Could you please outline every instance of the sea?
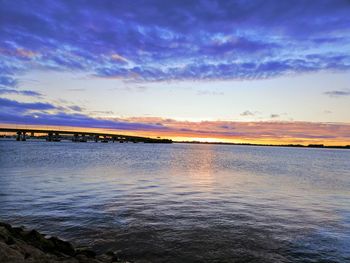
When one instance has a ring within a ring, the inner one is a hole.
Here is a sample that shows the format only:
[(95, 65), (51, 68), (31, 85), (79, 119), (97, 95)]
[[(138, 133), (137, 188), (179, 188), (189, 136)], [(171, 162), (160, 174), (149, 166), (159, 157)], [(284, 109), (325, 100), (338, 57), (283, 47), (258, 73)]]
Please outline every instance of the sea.
[(134, 262), (239, 262), (350, 262), (350, 149), (326, 149), (225, 145), (189, 144), (97, 143), (93, 142), (75, 143), (67, 141), (53, 142), (34, 140), (19, 142), (12, 140), (0, 140), (0, 221), (40, 231), (48, 235), (57, 236), (78, 246), (87, 246), (102, 254), (113, 250), (122, 259)]

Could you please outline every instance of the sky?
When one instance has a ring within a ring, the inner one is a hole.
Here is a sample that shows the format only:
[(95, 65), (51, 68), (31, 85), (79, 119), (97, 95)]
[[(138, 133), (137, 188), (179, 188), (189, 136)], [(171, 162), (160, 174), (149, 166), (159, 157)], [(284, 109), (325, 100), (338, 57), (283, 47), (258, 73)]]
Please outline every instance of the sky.
[(260, 0), (253, 1), (187, 0), (108, 1), (104, 0), (46, 1), (0, 0), (0, 127), (26, 126), (97, 129), (126, 134), (187, 140), (287, 144), (323, 143), (329, 145), (350, 145), (350, 0), (313, 1), (289, 0), (282, 1)]

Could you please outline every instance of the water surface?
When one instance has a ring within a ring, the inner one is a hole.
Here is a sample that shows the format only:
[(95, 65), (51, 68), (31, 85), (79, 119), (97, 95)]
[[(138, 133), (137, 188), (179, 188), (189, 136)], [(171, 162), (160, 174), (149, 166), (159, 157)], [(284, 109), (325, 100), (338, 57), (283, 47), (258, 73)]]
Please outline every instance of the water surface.
[(144, 262), (350, 262), (350, 150), (217, 145), (157, 144), (78, 143), (64, 142), (54, 143), (34, 141), (21, 142), (11, 141), (0, 141), (0, 220), (37, 229), (51, 235), (57, 235), (78, 245), (88, 245), (101, 252), (116, 251), (126, 259)]

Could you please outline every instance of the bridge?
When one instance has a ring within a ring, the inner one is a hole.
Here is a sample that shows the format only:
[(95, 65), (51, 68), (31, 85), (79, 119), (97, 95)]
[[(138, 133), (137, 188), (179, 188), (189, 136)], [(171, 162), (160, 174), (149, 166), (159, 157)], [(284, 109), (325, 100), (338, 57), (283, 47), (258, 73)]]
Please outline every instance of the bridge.
[(172, 140), (168, 139), (153, 138), (145, 137), (133, 136), (117, 134), (109, 133), (98, 132), (78, 131), (63, 130), (53, 129), (17, 128), (0, 128), (0, 133), (6, 133), (8, 132), (16, 134), (16, 141), (26, 141), (28, 137), (35, 137), (35, 134), (44, 134), (47, 141), (57, 142), (61, 140), (62, 135), (72, 139), (73, 142), (87, 142), (88, 140), (98, 142), (103, 142), (105, 143), (110, 141), (115, 142), (131, 142), (138, 143), (136, 142), (153, 143), (172, 143)]

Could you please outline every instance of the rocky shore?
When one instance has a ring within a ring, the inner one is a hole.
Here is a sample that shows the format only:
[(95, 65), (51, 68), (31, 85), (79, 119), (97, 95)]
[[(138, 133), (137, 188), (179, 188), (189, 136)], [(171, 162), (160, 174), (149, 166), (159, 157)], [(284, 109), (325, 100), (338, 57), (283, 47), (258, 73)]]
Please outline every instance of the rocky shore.
[(90, 263), (125, 262), (125, 261), (120, 260), (116, 254), (112, 252), (106, 254), (98, 255), (93, 251), (86, 248), (74, 248), (72, 244), (55, 237), (49, 237), (42, 234), (35, 230), (27, 230), (22, 227), (13, 227), (8, 224), (0, 222), (0, 263), (41, 262), (49, 263), (53, 262), (68, 263)]

